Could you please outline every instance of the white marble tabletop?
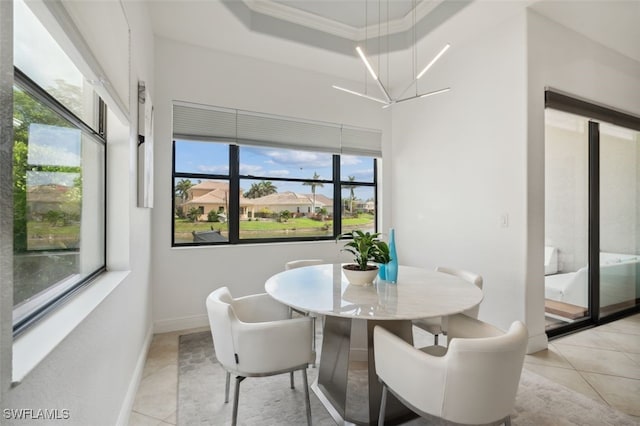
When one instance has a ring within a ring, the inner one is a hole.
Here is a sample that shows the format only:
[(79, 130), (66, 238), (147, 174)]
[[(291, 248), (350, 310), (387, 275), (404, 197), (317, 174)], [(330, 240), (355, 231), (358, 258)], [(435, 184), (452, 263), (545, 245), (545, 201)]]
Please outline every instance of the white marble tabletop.
[(327, 264), (293, 269), (276, 274), (267, 280), (265, 286), (267, 293), (280, 302), (297, 309), (326, 315), (353, 318), (384, 320), (409, 320), (455, 314), (476, 306), (482, 301), (483, 293), (479, 288), (457, 277), (447, 274), (414, 267), (400, 266), (397, 284), (390, 283), (376, 279), (373, 285), (359, 286), (349, 284), (342, 272), (341, 264)]

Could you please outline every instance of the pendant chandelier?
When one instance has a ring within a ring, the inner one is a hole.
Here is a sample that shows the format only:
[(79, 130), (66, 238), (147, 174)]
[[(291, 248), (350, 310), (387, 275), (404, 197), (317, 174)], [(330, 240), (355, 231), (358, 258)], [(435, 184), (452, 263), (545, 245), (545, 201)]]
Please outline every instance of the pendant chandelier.
[[(360, 58), (382, 94), (382, 97), (371, 96), (366, 91), (366, 81), (364, 93), (345, 88), (340, 86), (334, 85), (332, 87), (341, 91), (383, 104), (383, 109), (395, 104), (448, 92), (451, 89), (448, 87), (433, 91), (422, 93), (418, 93), (418, 81), (440, 58), (450, 48), (450, 44), (446, 44), (437, 54), (420, 72), (416, 73), (417, 54), (416, 25), (416, 0), (412, 0), (413, 26), (413, 34), (412, 57), (414, 64), (412, 71), (415, 77), (403, 91), (396, 98), (392, 97), (388, 89), (384, 85), (368, 59), (364, 49), (359, 45), (355, 47), (356, 52)], [(368, 38), (366, 33), (368, 12), (367, 8), (368, 0), (365, 0), (365, 44)], [(387, 28), (386, 37), (389, 38), (389, 0), (387, 0)], [(412, 86), (415, 86), (415, 94), (403, 97)], [(378, 2), (379, 9), (378, 36), (380, 38), (380, 0)], [(387, 39), (387, 57), (389, 55)]]

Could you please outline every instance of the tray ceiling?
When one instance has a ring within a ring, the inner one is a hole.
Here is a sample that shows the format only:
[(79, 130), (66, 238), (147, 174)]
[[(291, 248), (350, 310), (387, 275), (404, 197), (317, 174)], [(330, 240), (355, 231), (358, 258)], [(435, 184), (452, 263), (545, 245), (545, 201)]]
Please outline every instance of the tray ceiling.
[(242, 0), (247, 7), (253, 12), (318, 30), (326, 33), (356, 41), (360, 41), (370, 37), (377, 37), (383, 35), (404, 32), (412, 29), (414, 22), (419, 22), (439, 5), (444, 0), (367, 0), (311, 0), (307, 1), (293, 0)]

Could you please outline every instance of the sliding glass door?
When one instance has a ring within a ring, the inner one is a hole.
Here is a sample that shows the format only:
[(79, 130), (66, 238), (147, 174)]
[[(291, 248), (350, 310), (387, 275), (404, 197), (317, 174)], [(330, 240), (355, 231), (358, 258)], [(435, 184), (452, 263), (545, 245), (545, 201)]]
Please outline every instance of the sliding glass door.
[(640, 118), (569, 97), (549, 90), (546, 94), (545, 127), (545, 309), (548, 335), (552, 336), (583, 327), (608, 321), (640, 310)]
[(582, 320), (589, 317), (588, 251), (589, 247), (589, 124), (586, 118), (547, 108), (545, 112), (545, 305), (547, 329)]
[(640, 297), (640, 168), (640, 132), (626, 128), (605, 123), (599, 125), (600, 143), (600, 233), (599, 316), (603, 318), (637, 305)]

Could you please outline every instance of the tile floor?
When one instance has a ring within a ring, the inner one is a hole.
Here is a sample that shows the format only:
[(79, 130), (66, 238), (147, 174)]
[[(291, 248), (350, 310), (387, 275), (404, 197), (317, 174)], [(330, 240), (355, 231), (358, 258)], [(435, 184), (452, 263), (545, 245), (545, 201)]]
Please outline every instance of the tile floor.
[[(525, 368), (598, 401), (607, 404), (631, 415), (640, 417), (640, 313), (630, 317), (605, 325), (553, 340), (547, 350), (526, 356)], [(192, 330), (160, 334), (155, 335), (151, 343), (142, 378), (136, 397), (130, 419), (130, 426), (159, 426), (176, 425), (178, 335), (205, 330), (201, 328)]]
[(547, 350), (526, 356), (525, 367), (534, 372), (594, 399), (609, 405), (631, 415), (640, 417), (640, 313), (632, 316), (601, 326), (552, 340)]

